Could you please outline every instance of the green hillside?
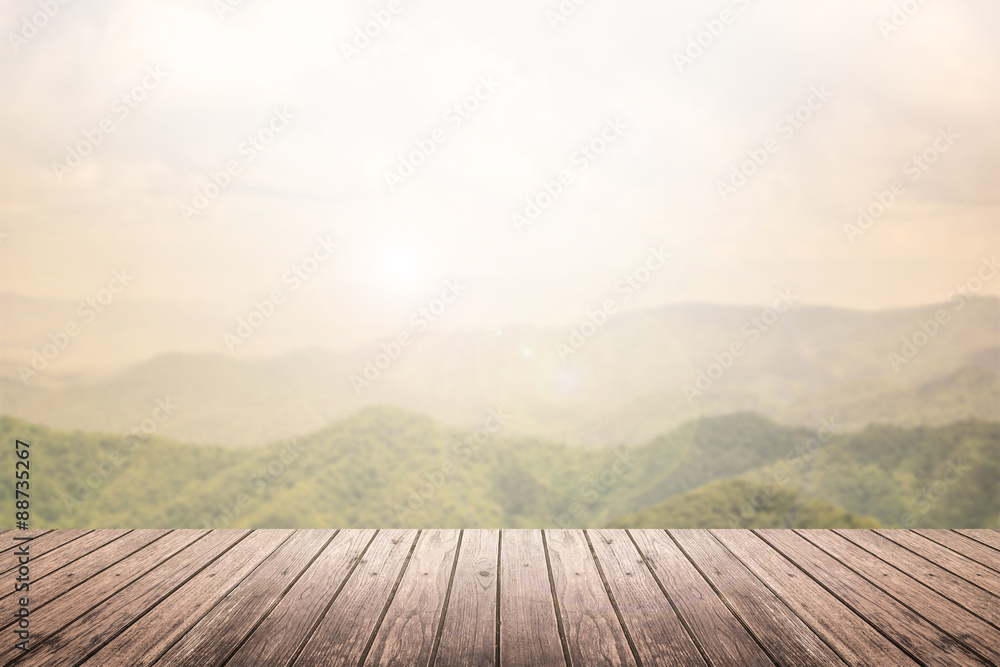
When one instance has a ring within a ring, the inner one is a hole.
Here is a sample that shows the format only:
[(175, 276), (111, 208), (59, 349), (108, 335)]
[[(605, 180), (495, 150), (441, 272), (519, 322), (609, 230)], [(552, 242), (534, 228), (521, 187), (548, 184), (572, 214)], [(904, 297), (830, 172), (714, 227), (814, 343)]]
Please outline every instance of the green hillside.
[[(580, 448), (498, 432), (476, 443), (467, 433), (449, 428), (426, 417), (393, 408), (371, 407), (293, 442), (239, 449), (185, 444), (154, 436), (142, 441), (95, 433), (55, 431), (8, 417), (0, 418), (0, 434), (11, 446), (15, 437), (31, 442), (32, 525), (36, 527), (489, 527), (601, 526), (621, 521), (660, 524), (668, 518), (689, 525), (730, 526), (726, 515), (780, 486), (756, 520), (792, 519), (797, 526), (850, 525), (850, 515), (874, 517), (884, 526), (899, 523), (910, 512), (913, 526), (1000, 527), (1000, 423), (969, 421), (933, 428), (872, 427), (860, 433), (837, 436), (807, 458), (810, 430), (781, 426), (751, 413), (695, 420), (632, 449)], [(11, 485), (0, 485), (6, 527), (13, 521)], [(3, 465), (13, 470), (13, 446), (0, 452)]]
[(876, 519), (855, 515), (827, 502), (808, 496), (795, 488), (784, 486), (769, 488), (767, 493), (761, 493), (761, 489), (747, 480), (734, 479), (712, 482), (694, 491), (672, 498), (640, 512), (617, 519), (611, 525), (616, 528), (715, 528), (719, 527), (742, 528), (876, 528), (881, 526)]

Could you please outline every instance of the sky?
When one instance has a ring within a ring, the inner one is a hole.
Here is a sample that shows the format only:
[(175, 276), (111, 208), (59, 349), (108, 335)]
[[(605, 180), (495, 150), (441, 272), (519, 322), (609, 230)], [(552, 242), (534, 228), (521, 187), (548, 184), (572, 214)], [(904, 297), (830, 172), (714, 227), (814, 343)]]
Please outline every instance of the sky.
[[(778, 289), (792, 288), (805, 303), (875, 310), (939, 302), (1000, 248), (1000, 127), (1000, 6), (987, 0), (912, 3), (910, 15), (890, 1), (850, 0), (835, 3), (753, 0), (712, 2), (464, 0), (324, 3), (307, 0), (153, 0), (65, 3), (53, 16), (38, 18), (39, 3), (19, 0), (2, 5), (0, 65), (0, 291), (22, 296), (79, 300), (107, 285), (116, 269), (135, 275), (121, 298), (175, 300), (243, 312), (277, 289), (321, 319), (337, 318), (357, 341), (383, 333), (456, 279), (469, 286), (450, 326), (567, 323), (602, 302), (623, 276), (634, 274), (654, 247), (670, 254), (668, 266), (644, 283), (631, 308), (690, 302), (768, 304)], [(855, 226), (859, 208), (878, 213), (865, 230)], [(318, 238), (337, 249), (317, 259)], [(400, 157), (418, 165), (400, 177)], [(297, 265), (308, 278), (292, 288)], [(982, 288), (1000, 295), (998, 280)]]

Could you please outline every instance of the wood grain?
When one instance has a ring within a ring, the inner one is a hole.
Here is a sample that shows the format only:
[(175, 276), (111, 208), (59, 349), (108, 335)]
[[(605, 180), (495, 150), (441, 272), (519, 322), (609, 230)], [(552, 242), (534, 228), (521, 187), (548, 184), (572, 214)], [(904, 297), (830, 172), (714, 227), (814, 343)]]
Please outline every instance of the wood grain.
[(987, 591), (1000, 596), (1000, 577), (998, 573), (929, 539), (907, 530), (876, 530), (879, 535), (927, 559)]
[(497, 566), (500, 534), (499, 530), (469, 530), (464, 531), (435, 662), (435, 667), (495, 667), (497, 624)]
[(995, 550), (979, 542), (954, 531), (939, 529), (919, 529), (915, 532), (996, 571), (1000, 574), (1000, 551)]

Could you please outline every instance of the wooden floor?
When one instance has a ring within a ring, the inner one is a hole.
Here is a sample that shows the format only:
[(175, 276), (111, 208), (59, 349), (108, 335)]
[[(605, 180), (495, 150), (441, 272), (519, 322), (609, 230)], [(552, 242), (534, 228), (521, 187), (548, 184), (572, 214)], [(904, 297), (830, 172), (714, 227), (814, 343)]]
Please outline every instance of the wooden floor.
[[(844, 531), (640, 530), (341, 530), (58, 530), (2, 533), (3, 625), (0, 664), (132, 666), (139, 665), (406, 665), (577, 665), (1000, 665), (1000, 532), (987, 530)], [(28, 535), (30, 540), (30, 651), (16, 650), (13, 623), (17, 561), (13, 537)]]

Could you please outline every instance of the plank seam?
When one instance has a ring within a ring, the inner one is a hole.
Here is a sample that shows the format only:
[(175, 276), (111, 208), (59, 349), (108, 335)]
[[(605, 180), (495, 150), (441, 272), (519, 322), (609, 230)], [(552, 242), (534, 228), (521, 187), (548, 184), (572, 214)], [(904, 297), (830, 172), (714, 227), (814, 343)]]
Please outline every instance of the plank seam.
[[(933, 542), (961, 556), (977, 563), (984, 567), (1000, 574), (1000, 570), (980, 561), (977, 559), (967, 554), (960, 552), (951, 546), (939, 541), (934, 538), (912, 530), (913, 533)], [(978, 541), (970, 540), (975, 544), (980, 544)], [(957, 533), (956, 533), (956, 535), (962, 535)]]
[[(990, 664), (990, 660), (981, 654), (972, 647), (922, 614), (899, 598), (890, 588), (878, 585), (822, 547), (801, 534), (802, 538), (855, 574), (872, 585), (902, 606), (910, 611), (947, 637), (970, 652), (976, 657)], [(889, 564), (893, 568), (903, 573), (903, 575), (946, 600), (948, 603), (950, 600), (925, 584)], [(851, 545), (859, 548), (847, 539), (831, 530), (828, 532)], [(798, 530), (794, 530), (794, 534), (800, 534)], [(965, 611), (964, 607), (957, 606)], [(980, 618), (972, 613), (975, 618)], [(869, 553), (863, 549), (863, 553)], [(873, 555), (877, 560), (881, 559)]]
[(605, 574), (594, 549), (588, 530), (583, 530), (584, 536), (587, 542), (591, 555), (614, 611), (623, 631), (624, 635), (636, 662), (637, 667), (643, 667), (643, 664), (630, 633), (626, 625), (622, 614), (610, 588)]
[(761, 650), (776, 667), (780, 667), (778, 660), (756, 635), (738, 612), (722, 593), (706, 575), (701, 567), (672, 534), (669, 530), (664, 529), (668, 536), (684, 556), (692, 565), (702, 578), (710, 587), (719, 599), (727, 608)]
[[(823, 582), (806, 570), (787, 554), (756, 531), (750, 531), (802, 572), (806, 576), (813, 581), (858, 617), (900, 650), (920, 665), (927, 665), (919, 657), (899, 643), (881, 628), (832, 590)], [(807, 540), (808, 545), (816, 546)]]
[(684, 617), (680, 614), (679, 610), (672, 599), (667, 592), (665, 587), (657, 576), (649, 562), (646, 555), (635, 540), (630, 531), (629, 529), (625, 531), (657, 585), (663, 594), (678, 620), (687, 633), (696, 648), (701, 655), (706, 665), (712, 665), (712, 663), (700, 642)]
[(377, 528), (360, 554), (354, 558), (354, 562), (329, 601), (323, 610), (319, 615), (294, 652), (287, 664), (294, 665), (300, 655), (338, 597), (358, 566), (362, 561), (370, 546), (381, 531)]
[(564, 660), (567, 667), (572, 667), (572, 663), (569, 651), (567, 638), (566, 638), (555, 588), (554, 577), (552, 570), (551, 563), (545, 530), (540, 530), (547, 571), (557, 624), (560, 640), (564, 655)]
[(496, 594), (495, 617), (495, 667), (500, 667), (501, 663), (501, 659), (500, 652), (501, 648), (500, 643), (500, 626), (501, 620), (500, 616), (501, 602), (501, 569), (502, 539), (503, 531), (498, 529), (498, 545), (496, 567)]
[[(992, 591), (983, 588), (976, 582), (963, 575), (953, 571), (941, 563), (937, 563), (926, 556), (884, 534), (874, 532), (887, 541), (936, 565), (942, 569), (995, 597), (1000, 597)], [(983, 567), (980, 563), (960, 554), (955, 554), (961, 558), (964, 558), (973, 564)], [(954, 554), (955, 552), (931, 540), (927, 540), (930, 543)], [(918, 534), (914, 534), (919, 538), (926, 539)]]
[(438, 626), (432, 645), (431, 651), (427, 665), (432, 667), (435, 663), (442, 635), (449, 604), (462, 543), (465, 530), (460, 530), (446, 593), (443, 603), (440, 620)]
[(404, 576), (421, 535), (423, 534), (423, 530), (418, 530), (417, 534), (413, 541), (398, 575), (395, 583), (385, 603), (373, 630), (370, 635), (359, 661), (359, 666), (364, 664), (377, 636), (381, 626), (394, 598), (400, 584)]
[(951, 533), (952, 532), (962, 537), (973, 541), (987, 548), (997, 552), (998, 556), (1000, 556), (1000, 549), (993, 545), (982, 541), (976, 538), (975, 535), (968, 535), (959, 531), (955, 529), (951, 529)]
[[(93, 530), (89, 530), (74, 538), (65, 543), (58, 545), (51, 549), (39, 555), (32, 558), (32, 562), (35, 562), (35, 560), (40, 559), (53, 553), (57, 551), (63, 547), (69, 545), (86, 536), (97, 531)], [(0, 576), (1, 576), (10, 572), (17, 569), (17, 564), (11, 567), (4, 570), (0, 571)], [(6, 554), (7, 550), (15, 549), (17, 545), (15, 545), (4, 551), (2, 553)], [(43, 535), (32, 539), (29, 544), (40, 537), (45, 536)], [(122, 537), (129, 532), (133, 531), (126, 531), (126, 533), (123, 533)], [(55, 531), (49, 531), (50, 533)], [(120, 539), (119, 537), (114, 539)], [(112, 542), (116, 540), (112, 540)], [(90, 552), (86, 552), (89, 554)]]

